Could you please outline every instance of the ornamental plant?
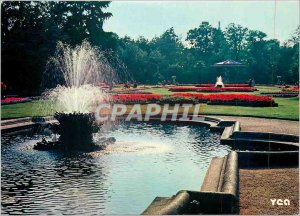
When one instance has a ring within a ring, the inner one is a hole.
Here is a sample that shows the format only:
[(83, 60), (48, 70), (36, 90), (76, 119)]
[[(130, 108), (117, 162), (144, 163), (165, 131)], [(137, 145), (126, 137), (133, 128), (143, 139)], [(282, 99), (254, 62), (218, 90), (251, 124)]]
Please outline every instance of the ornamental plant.
[(183, 97), (194, 98), (198, 100), (198, 102), (205, 103), (212, 105), (230, 105), (249, 106), (277, 106), (277, 105), (271, 97), (265, 96), (261, 96), (245, 94), (206, 94), (208, 95), (193, 93), (176, 93), (169, 96), (174, 97)]
[(211, 94), (189, 93), (175, 93), (168, 96), (163, 96), (156, 94), (116, 94), (112, 96), (112, 100), (114, 103), (135, 104), (135, 103), (140, 104), (154, 103), (163, 104), (168, 104), (172, 105), (177, 104), (187, 104), (206, 103), (210, 105), (226, 105), (249, 106), (259, 106), (263, 107), (274, 106), (278, 106), (272, 98), (273, 97), (266, 96), (262, 96), (246, 94)]
[[(250, 87), (249, 84), (224, 84), (224, 87)], [(213, 87), (216, 85), (214, 84), (197, 84), (196, 87)]]
[(115, 103), (124, 103), (128, 104), (141, 103), (149, 103), (157, 101), (161, 96), (162, 95), (154, 94), (113, 94), (112, 97), (112, 101)]
[(33, 100), (29, 98), (13, 97), (9, 97), (1, 100), (1, 105), (12, 104), (17, 103), (30, 102)]
[(255, 88), (251, 87), (226, 87), (222, 88), (218, 87), (173, 87), (168, 89), (170, 90), (168, 91), (177, 92), (187, 92), (191, 91), (202, 92), (227, 92), (225, 91), (232, 92), (252, 92), (256, 90)]
[(195, 99), (197, 98), (191, 97), (187, 97), (175, 96), (169, 97), (171, 96), (166, 96), (159, 98), (157, 101), (158, 104), (167, 104), (171, 105), (180, 104), (180, 105), (185, 104), (194, 104), (199, 103), (199, 100)]

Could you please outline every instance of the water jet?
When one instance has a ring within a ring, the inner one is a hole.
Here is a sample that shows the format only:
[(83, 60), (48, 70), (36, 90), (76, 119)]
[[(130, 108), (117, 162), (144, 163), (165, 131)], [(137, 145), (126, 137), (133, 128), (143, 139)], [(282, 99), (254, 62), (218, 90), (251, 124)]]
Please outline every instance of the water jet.
[[(101, 127), (101, 123), (95, 121), (93, 110), (101, 103), (109, 101), (109, 94), (99, 87), (98, 84), (107, 80), (113, 80), (113, 69), (108, 62), (103, 51), (91, 46), (86, 40), (82, 44), (73, 48), (68, 45), (59, 42), (57, 46), (57, 50), (54, 56), (50, 58), (47, 67), (54, 67), (56, 71), (60, 71), (62, 77), (65, 85), (58, 85), (54, 88), (49, 90), (44, 93), (46, 100), (49, 100), (53, 110), (56, 110), (54, 117), (58, 122), (51, 125), (51, 129), (54, 133), (59, 135), (59, 141), (49, 141), (43, 140), (35, 145), (34, 148), (40, 150), (59, 149), (69, 151), (91, 151), (101, 149), (101, 146), (97, 145), (93, 142), (93, 134), (99, 132)], [(102, 142), (108, 143), (107, 139)]]

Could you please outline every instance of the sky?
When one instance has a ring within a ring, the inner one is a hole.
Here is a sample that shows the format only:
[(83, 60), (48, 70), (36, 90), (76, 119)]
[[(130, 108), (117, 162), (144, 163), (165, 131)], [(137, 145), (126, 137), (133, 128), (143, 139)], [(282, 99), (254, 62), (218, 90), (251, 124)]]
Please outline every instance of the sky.
[(104, 23), (104, 31), (111, 31), (116, 33), (122, 37), (127, 35), (133, 38), (140, 36), (150, 39), (155, 36), (159, 36), (170, 27), (174, 27), (175, 32), (184, 39), (188, 30), (196, 28), (203, 21), (208, 21), (212, 26), (217, 27), (219, 20), (223, 31), (229, 23), (236, 23), (253, 30), (259, 30), (265, 32), (269, 38), (275, 38), (281, 41), (287, 40), (296, 29), (299, 24), (299, 0), (281, 0), (251, 1), (236, 1), (151, 1), (113, 1), (107, 10), (114, 15)]

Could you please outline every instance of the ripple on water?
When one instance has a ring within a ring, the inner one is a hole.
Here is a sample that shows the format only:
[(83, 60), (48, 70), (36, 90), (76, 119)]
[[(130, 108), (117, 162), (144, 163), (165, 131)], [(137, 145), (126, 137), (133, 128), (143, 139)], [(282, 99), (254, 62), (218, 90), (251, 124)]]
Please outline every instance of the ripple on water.
[(208, 166), (212, 157), (226, 155), (230, 149), (228, 146), (220, 145), (220, 133), (211, 133), (208, 129), (191, 125), (187, 126), (183, 125), (151, 123), (136, 123), (115, 126), (106, 135), (110, 137), (115, 137), (117, 142), (108, 146), (105, 150), (91, 153), (66, 154), (57, 152), (36, 151), (32, 149), (33, 145), (42, 138), (41, 135), (28, 136), (5, 136), (1, 137), (2, 145), (1, 153), (2, 159), (2, 176), (1, 181), (2, 213), (19, 214), (105, 214), (140, 214), (156, 196), (170, 196), (182, 189), (199, 190)]

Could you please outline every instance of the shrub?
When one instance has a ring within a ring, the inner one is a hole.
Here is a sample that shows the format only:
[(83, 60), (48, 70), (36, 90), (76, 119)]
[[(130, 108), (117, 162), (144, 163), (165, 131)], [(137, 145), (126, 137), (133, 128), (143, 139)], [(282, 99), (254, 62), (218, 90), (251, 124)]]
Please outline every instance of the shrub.
[(226, 87), (222, 88), (214, 87), (202, 87), (204, 88), (199, 88), (195, 91), (200, 92), (227, 92), (225, 91), (230, 92), (252, 92), (256, 90), (255, 88), (251, 87)]
[(172, 87), (174, 88), (169, 88), (169, 91), (176, 92), (186, 92), (190, 91), (205, 92), (227, 92), (225, 91), (232, 92), (252, 92), (256, 90), (255, 88), (251, 87), (226, 87), (222, 88), (218, 87)]
[(32, 100), (31, 98), (27, 98), (15, 97), (9, 97), (1, 100), (1, 105), (13, 104), (16, 103), (31, 102)]
[(112, 101), (115, 103), (123, 103), (127, 104), (140, 103), (149, 103), (157, 101), (161, 96), (157, 94), (113, 94), (112, 97)]
[(198, 103), (198, 100), (195, 98), (184, 97), (174, 96), (172, 97), (168, 96), (164, 96), (157, 100), (157, 103), (160, 104), (168, 104), (174, 106), (176, 104), (194, 104)]
[(193, 93), (176, 93), (169, 96), (177, 97), (181, 97), (194, 98), (198, 100), (198, 102), (205, 103), (212, 105), (227, 105), (248, 106), (277, 106), (277, 105), (271, 97), (245, 94), (206, 94), (208, 95)]
[[(224, 84), (224, 87), (250, 87), (249, 84)], [(197, 84), (196, 87), (215, 87), (215, 84)]]

